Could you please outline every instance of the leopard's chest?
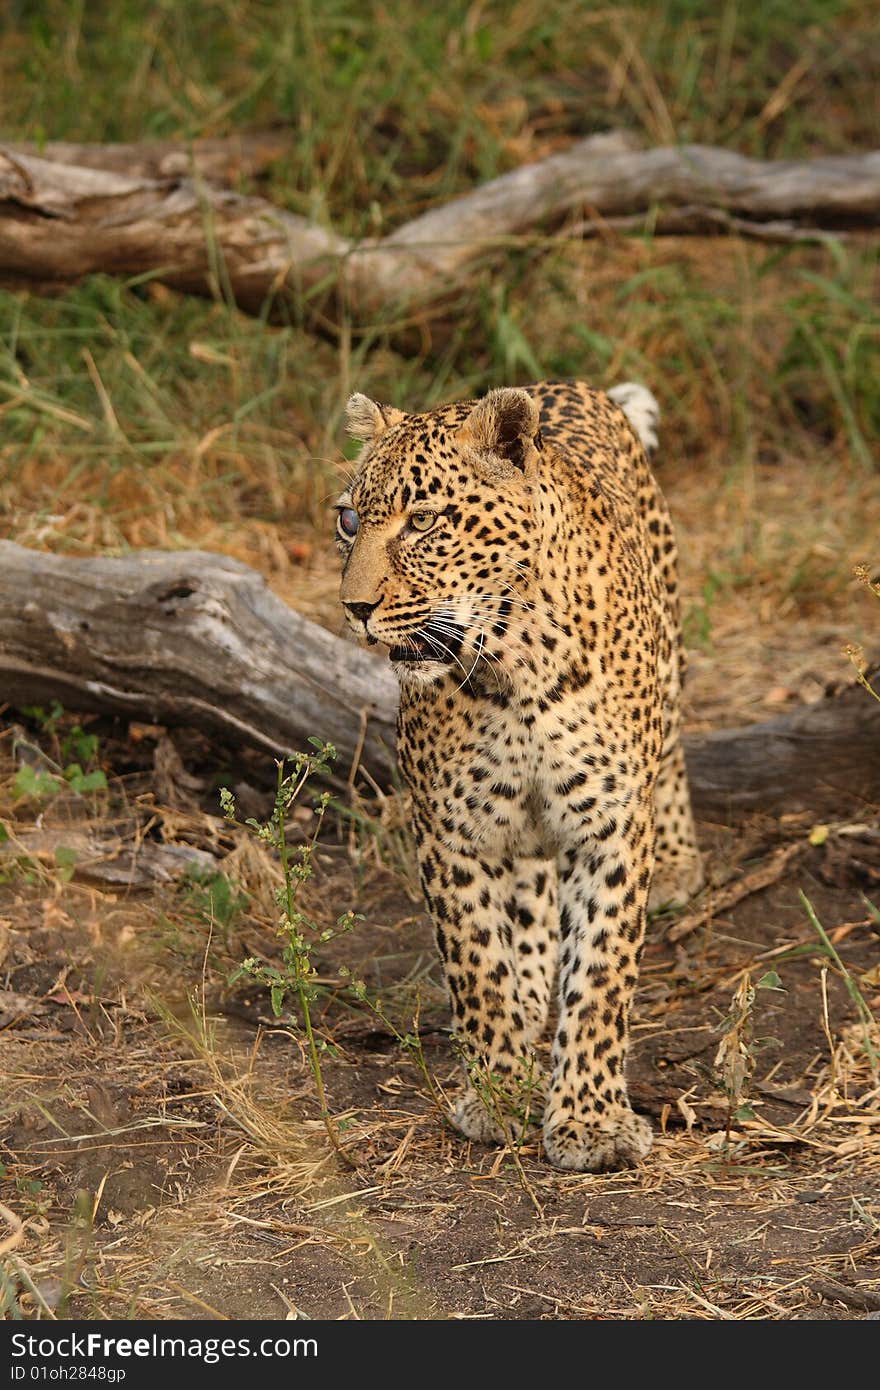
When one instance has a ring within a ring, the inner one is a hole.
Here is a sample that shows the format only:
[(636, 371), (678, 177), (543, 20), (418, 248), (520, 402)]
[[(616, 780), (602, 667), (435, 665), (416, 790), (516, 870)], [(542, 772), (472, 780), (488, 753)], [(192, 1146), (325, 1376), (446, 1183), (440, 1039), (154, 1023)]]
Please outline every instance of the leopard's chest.
[(449, 705), (447, 700), (417, 701), (402, 706), (399, 730), (399, 759), (422, 821), (451, 845), (504, 849), (516, 853), (554, 854), (567, 835), (568, 824), (582, 810), (594, 811), (625, 797), (629, 759), (609, 722), (606, 706), (572, 696), (542, 710), (535, 701), (466, 700)]

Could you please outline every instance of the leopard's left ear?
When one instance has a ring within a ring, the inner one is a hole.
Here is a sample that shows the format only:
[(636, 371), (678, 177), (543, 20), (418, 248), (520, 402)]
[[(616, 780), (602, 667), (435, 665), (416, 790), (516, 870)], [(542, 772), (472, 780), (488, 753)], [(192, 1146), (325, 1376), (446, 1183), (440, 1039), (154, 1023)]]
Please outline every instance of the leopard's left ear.
[(537, 402), (526, 390), (519, 388), (503, 388), (490, 391), (474, 408), (459, 430), (459, 437), (482, 454), (488, 454), (504, 461), (521, 472), (525, 472), (532, 448), (538, 444), (539, 420), (539, 408)]
[(355, 393), (349, 398), (346, 408), (346, 424), (349, 435), (366, 443), (374, 440), (390, 428), (405, 418), (405, 412), (389, 405), (381, 405), (361, 393)]

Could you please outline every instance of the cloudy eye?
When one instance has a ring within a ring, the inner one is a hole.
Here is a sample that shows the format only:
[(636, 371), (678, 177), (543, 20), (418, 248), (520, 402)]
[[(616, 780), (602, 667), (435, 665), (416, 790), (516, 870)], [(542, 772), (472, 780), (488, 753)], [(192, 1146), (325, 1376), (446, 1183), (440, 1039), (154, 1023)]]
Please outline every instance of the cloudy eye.
[(412, 526), (415, 530), (423, 532), (429, 530), (433, 525), (436, 520), (437, 513), (429, 511), (419, 511), (411, 514), (410, 521)]
[(344, 507), (339, 509), (338, 518), (338, 529), (341, 534), (347, 538), (350, 539), (356, 536), (359, 526), (359, 518), (357, 513), (352, 507)]

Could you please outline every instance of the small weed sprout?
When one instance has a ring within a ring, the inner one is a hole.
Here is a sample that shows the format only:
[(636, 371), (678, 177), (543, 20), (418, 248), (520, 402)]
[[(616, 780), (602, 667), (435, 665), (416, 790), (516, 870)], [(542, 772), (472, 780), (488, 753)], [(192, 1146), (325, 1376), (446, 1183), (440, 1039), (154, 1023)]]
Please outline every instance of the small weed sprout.
[[(867, 665), (863, 649), (859, 644), (849, 643), (843, 649), (854, 668), (857, 680), (874, 699), (880, 702), (880, 693), (874, 686), (866, 674)], [(869, 567), (864, 562), (853, 567), (853, 576), (876, 597), (880, 599), (880, 581), (872, 579)]]
[(51, 1204), (42, 1181), (10, 1172), (5, 1163), (0, 1162), (0, 1179), (7, 1180), (12, 1179), (18, 1194), (28, 1215), (40, 1217), (45, 1216)]
[[(219, 792), (224, 819), (245, 828), (279, 854), (283, 882), (276, 895), (281, 911), (276, 931), (283, 943), (279, 966), (254, 957), (246, 958), (230, 978), (230, 984), (246, 975), (267, 988), (274, 1017), (280, 1017), (290, 996), (294, 999), (305, 1034), (322, 1119), (333, 1147), (341, 1153), (337, 1130), (329, 1112), (320, 1057), (330, 1051), (330, 1044), (314, 1031), (313, 1004), (328, 988), (319, 984), (312, 958), (313, 949), (351, 931), (359, 916), (350, 910), (338, 917), (334, 926), (322, 927), (296, 904), (301, 887), (311, 878), (313, 854), (326, 811), (333, 798), (326, 790), (315, 799), (315, 826), (307, 842), (291, 845), (287, 827), (291, 811), (311, 778), (328, 774), (337, 754), (333, 745), (312, 737), (313, 753), (297, 753), (287, 762), (278, 760), (275, 800), (270, 818), (264, 823), (250, 817), (242, 823), (236, 820), (235, 796), (225, 787)], [(443, 1111), (443, 1099), (426, 1063), (419, 1033), (420, 1001), (416, 1005), (411, 1030), (404, 1033), (389, 1017), (380, 999), (371, 999), (365, 982), (355, 977), (345, 965), (338, 972), (350, 997), (367, 1006), (383, 1023), (405, 1052), (413, 1057), (426, 1084), (431, 1100)]]
[(753, 1118), (754, 1113), (748, 1098), (749, 1087), (761, 1042), (753, 1037), (753, 1010), (758, 991), (762, 989), (782, 990), (781, 979), (775, 971), (769, 971), (753, 986), (750, 973), (746, 971), (735, 991), (728, 1014), (715, 1030), (721, 1033), (721, 1039), (713, 1062), (727, 1100), (725, 1143), (729, 1152), (731, 1141), (732, 1122)]
[(54, 699), (48, 709), (38, 706), (24, 706), (21, 712), (37, 722), (42, 732), (52, 741), (57, 761), (53, 761), (40, 748), (31, 747), (44, 766), (36, 767), (28, 761), (23, 762), (16, 775), (13, 788), (17, 797), (34, 801), (50, 800), (67, 786), (78, 795), (107, 790), (108, 785), (105, 773), (98, 765), (99, 741), (97, 734), (85, 732), (77, 721), (65, 732), (60, 732), (66, 713), (60, 702)]
[(523, 1167), (520, 1152), (535, 1116), (536, 1090), (540, 1090), (540, 1077), (537, 1073), (535, 1058), (531, 1054), (514, 1074), (502, 1074), (491, 1071), (467, 1049), (462, 1039), (456, 1038), (457, 1050), (466, 1069), (469, 1083), (478, 1096), (487, 1113), (497, 1121), (521, 1183), (539, 1216), (543, 1219), (543, 1210)]
[(385, 1026), (405, 1053), (411, 1055), (423, 1078), (430, 1098), (443, 1116), (446, 1112), (443, 1098), (427, 1064), (419, 1031), (419, 1022), (421, 1007), (421, 997), (417, 994), (411, 1029), (404, 1034), (388, 1015), (380, 998), (372, 998), (364, 981), (353, 976), (347, 966), (339, 967), (339, 975), (348, 982), (348, 993), (355, 999), (368, 1007)]
[[(845, 965), (814, 909), (813, 905), (803, 892), (799, 890), (799, 896), (811, 925), (819, 937), (822, 952), (830, 960), (842, 979), (855, 1011), (861, 1028), (864, 1051), (872, 1072), (876, 1076), (880, 1070), (880, 1052), (871, 1036), (876, 1020), (859, 987), (852, 975)], [(873, 915), (877, 910), (865, 899), (866, 904)]]
[(516, 1151), (521, 1147), (530, 1126), (536, 1118), (536, 1092), (539, 1088), (540, 1078), (537, 1072), (535, 1058), (531, 1055), (513, 1075), (491, 1071), (468, 1050), (462, 1039), (458, 1038), (456, 1049), (465, 1067), (470, 1085), (480, 1098), (485, 1110), (497, 1121), (505, 1135), (505, 1141), (511, 1150)]

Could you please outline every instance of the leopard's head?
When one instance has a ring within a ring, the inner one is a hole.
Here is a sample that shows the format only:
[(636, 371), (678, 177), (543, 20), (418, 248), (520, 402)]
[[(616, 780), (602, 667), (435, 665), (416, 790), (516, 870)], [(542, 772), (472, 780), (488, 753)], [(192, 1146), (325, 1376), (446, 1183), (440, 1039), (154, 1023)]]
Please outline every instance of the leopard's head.
[(526, 391), (512, 388), (492, 391), (479, 402), (449, 405), (428, 413), (410, 415), (357, 394), (348, 403), (349, 433), (365, 443), (353, 480), (337, 501), (337, 542), (344, 561), (340, 598), (348, 621), (358, 636), (388, 645), (392, 662), (402, 682), (432, 683), (449, 671), (463, 683), (483, 661), (503, 674), (517, 658), (508, 634), (528, 602), (534, 556), (534, 492), (541, 445), (538, 405)]

